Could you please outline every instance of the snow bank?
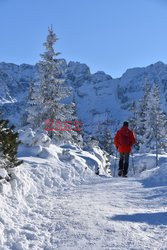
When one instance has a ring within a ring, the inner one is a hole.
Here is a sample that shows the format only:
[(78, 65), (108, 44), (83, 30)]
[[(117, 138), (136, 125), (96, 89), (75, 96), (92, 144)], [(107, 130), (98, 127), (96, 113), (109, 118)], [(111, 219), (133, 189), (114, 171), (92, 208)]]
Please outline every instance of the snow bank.
[(143, 178), (142, 182), (145, 187), (152, 187), (163, 186), (167, 186), (167, 164), (164, 164), (159, 167), (155, 168), (145, 171), (141, 174), (142, 179)]
[(30, 128), (26, 128), (22, 130), (21, 129), (17, 132), (19, 132), (19, 138), (21, 141), (23, 145), (30, 146), (40, 146), (38, 145), (42, 146), (47, 147), (50, 145), (51, 141), (51, 140), (46, 133), (43, 132), (45, 131), (37, 130), (35, 131)]
[[(113, 212), (120, 208), (119, 214), (125, 209), (127, 217), (127, 190), (133, 190), (134, 198), (139, 199), (137, 194), (141, 193), (141, 189), (137, 190), (138, 184), (138, 180), (142, 181), (145, 186), (149, 187), (162, 185), (166, 185), (167, 175), (167, 169), (166, 156), (160, 158), (160, 167), (156, 168), (148, 169), (140, 173), (140, 179), (137, 178), (135, 183), (131, 178), (126, 179), (122, 178), (108, 178), (107, 182), (105, 178), (99, 177), (94, 174), (96, 167), (100, 168), (100, 174), (105, 173), (106, 158), (102, 151), (98, 148), (94, 148), (91, 152), (69, 145), (63, 145), (59, 147), (51, 144), (49, 147), (42, 147), (42, 150), (38, 153), (38, 157), (34, 155), (28, 156), (25, 144), (23, 149), (20, 148), (21, 155), (20, 159), (24, 159), (24, 163), (15, 169), (11, 170), (12, 180), (1, 185), (0, 193), (1, 199), (0, 207), (1, 211), (0, 218), (0, 249), (16, 249), (20, 250), (37, 249), (54, 249), (57, 245), (62, 244), (59, 249), (63, 249), (65, 241), (70, 239), (65, 236), (69, 236), (73, 241), (78, 240), (78, 232), (80, 236), (84, 217), (88, 215), (87, 219), (93, 225), (91, 221), (94, 215), (95, 208), (102, 221), (103, 225), (108, 225), (109, 221), (104, 221), (104, 214), (111, 216), (111, 208), (113, 207)], [(141, 162), (139, 155), (134, 157), (136, 166), (141, 163), (141, 168), (146, 161), (148, 168), (150, 163), (153, 168), (154, 158), (151, 154), (147, 156), (141, 155)], [(83, 183), (96, 184), (100, 181), (100, 186), (94, 185), (85, 185), (81, 187), (81, 193), (72, 188)], [(78, 223), (77, 221), (73, 222), (73, 216), (80, 218)], [(114, 206), (115, 199), (117, 205), (123, 204), (123, 207)], [(70, 212), (73, 208), (70, 204), (75, 207), (74, 212)], [(133, 197), (131, 205), (133, 208), (134, 202)], [(80, 197), (83, 203), (80, 208)], [(97, 234), (92, 237), (97, 240)], [(5, 172), (2, 171), (1, 175), (5, 176)], [(80, 210), (76, 209), (79, 203)], [(125, 190), (125, 194), (122, 194), (123, 190)], [(86, 194), (86, 199), (82, 199)], [(137, 207), (139, 202), (136, 200)], [(132, 212), (130, 207), (129, 214)], [(126, 204), (126, 209), (124, 208), (124, 204)], [(134, 212), (138, 211), (136, 207)], [(92, 225), (89, 230), (92, 231)], [(85, 231), (88, 230), (86, 225)], [(105, 184), (102, 188), (101, 184)], [(107, 231), (111, 234), (111, 230)], [(91, 215), (89, 212), (91, 208)], [(120, 227), (122, 228), (122, 221)], [(63, 198), (61, 199), (61, 193)], [(81, 208), (84, 208), (82, 212)]]
[[(31, 152), (28, 151), (30, 146), (22, 145), (19, 149), (19, 158), (23, 160), (23, 164), (11, 170), (10, 172), (12, 179), (8, 182), (4, 180), (0, 180), (0, 194), (1, 200), (0, 207), (1, 211), (0, 218), (0, 249), (17, 249), (21, 250), (36, 249), (31, 245), (31, 241), (35, 241), (40, 246), (41, 237), (44, 238), (46, 237), (45, 232), (41, 235), (37, 237), (37, 231), (35, 225), (33, 224), (34, 220), (40, 222), (40, 220), (35, 216), (45, 216), (45, 210), (42, 210), (41, 204), (50, 197), (50, 200), (59, 193), (74, 187), (82, 183), (100, 182), (101, 178), (95, 175), (95, 170), (98, 166), (102, 174), (104, 172), (105, 162), (105, 158), (102, 151), (98, 148), (94, 149), (91, 153), (69, 145), (64, 145), (60, 147), (51, 144), (49, 147), (41, 147), (41, 151), (38, 152), (38, 157), (36, 156), (36, 152), (33, 152), (33, 146)], [(5, 170), (1, 170), (0, 174), (4, 177), (6, 173)], [(26, 221), (32, 221), (31, 224)], [(43, 249), (42, 245), (40, 249)]]
[(81, 183), (86, 182), (92, 181), (93, 178), (97, 179), (95, 172), (98, 167), (103, 175), (105, 171), (106, 160), (105, 156), (100, 148), (96, 148), (90, 152), (82, 150), (74, 146), (66, 145), (59, 147), (55, 145), (51, 145), (48, 147), (44, 147), (40, 146), (40, 148), (36, 146), (22, 145), (19, 149), (19, 158), (23, 160), (23, 164), (16, 168), (11, 170), (12, 180), (5, 185), (11, 185), (10, 189), (10, 193), (14, 192), (18, 199), (19, 200), (26, 198), (32, 198), (32, 196), (41, 194), (45, 194), (51, 189), (55, 192), (62, 189), (81, 184)]
[[(159, 165), (160, 166), (156, 167), (156, 154), (146, 153), (144, 154), (134, 154), (133, 158), (135, 174), (135, 177), (140, 179), (140, 180), (143, 184), (146, 187), (165, 186), (167, 186), (167, 154), (159, 155), (158, 158), (159, 158), (158, 161)], [(130, 156), (129, 167), (129, 176), (133, 176), (134, 178), (134, 174), (132, 160), (132, 156)]]

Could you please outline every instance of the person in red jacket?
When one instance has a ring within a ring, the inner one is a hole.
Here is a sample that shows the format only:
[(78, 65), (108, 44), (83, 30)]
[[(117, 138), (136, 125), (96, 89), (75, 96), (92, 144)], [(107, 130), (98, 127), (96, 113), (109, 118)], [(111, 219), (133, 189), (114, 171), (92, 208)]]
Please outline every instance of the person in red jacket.
[(126, 120), (123, 124), (123, 127), (119, 130), (117, 132), (114, 138), (114, 143), (116, 147), (120, 154), (119, 165), (118, 176), (120, 176), (127, 177), (129, 162), (129, 155), (131, 151), (132, 145), (136, 143), (136, 140), (133, 131), (131, 131), (128, 127), (129, 125), (127, 121)]

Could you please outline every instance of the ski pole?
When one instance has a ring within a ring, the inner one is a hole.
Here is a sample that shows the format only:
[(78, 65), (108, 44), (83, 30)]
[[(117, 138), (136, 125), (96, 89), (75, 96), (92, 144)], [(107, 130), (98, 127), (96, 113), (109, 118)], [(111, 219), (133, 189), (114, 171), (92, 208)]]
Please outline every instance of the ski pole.
[(116, 155), (114, 165), (114, 176), (113, 174), (114, 178), (116, 174), (116, 164), (117, 156), (117, 152), (116, 150)]
[(132, 167), (134, 175), (135, 175), (135, 170), (134, 163), (133, 152), (131, 152), (132, 160)]

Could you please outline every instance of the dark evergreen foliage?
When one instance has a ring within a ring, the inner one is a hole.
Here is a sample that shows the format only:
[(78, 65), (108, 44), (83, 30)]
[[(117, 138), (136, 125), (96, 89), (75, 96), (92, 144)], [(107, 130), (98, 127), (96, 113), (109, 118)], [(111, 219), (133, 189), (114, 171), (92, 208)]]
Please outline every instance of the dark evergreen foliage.
[(20, 141), (18, 139), (18, 133), (16, 132), (14, 132), (14, 126), (9, 126), (9, 122), (10, 121), (1, 119), (0, 122), (0, 155), (2, 160), (1, 163), (1, 167), (5, 168), (6, 170), (16, 167), (22, 163), (23, 161), (17, 159), (17, 154), (18, 146), (20, 143)]

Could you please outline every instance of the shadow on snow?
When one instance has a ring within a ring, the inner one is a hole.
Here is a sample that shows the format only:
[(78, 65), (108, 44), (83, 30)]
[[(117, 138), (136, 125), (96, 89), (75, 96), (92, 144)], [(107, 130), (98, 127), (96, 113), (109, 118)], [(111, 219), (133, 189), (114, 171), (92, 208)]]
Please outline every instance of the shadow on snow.
[(167, 212), (158, 212), (156, 213), (138, 213), (130, 215), (118, 215), (109, 218), (110, 220), (119, 221), (127, 221), (132, 222), (145, 223), (153, 225), (167, 225)]

